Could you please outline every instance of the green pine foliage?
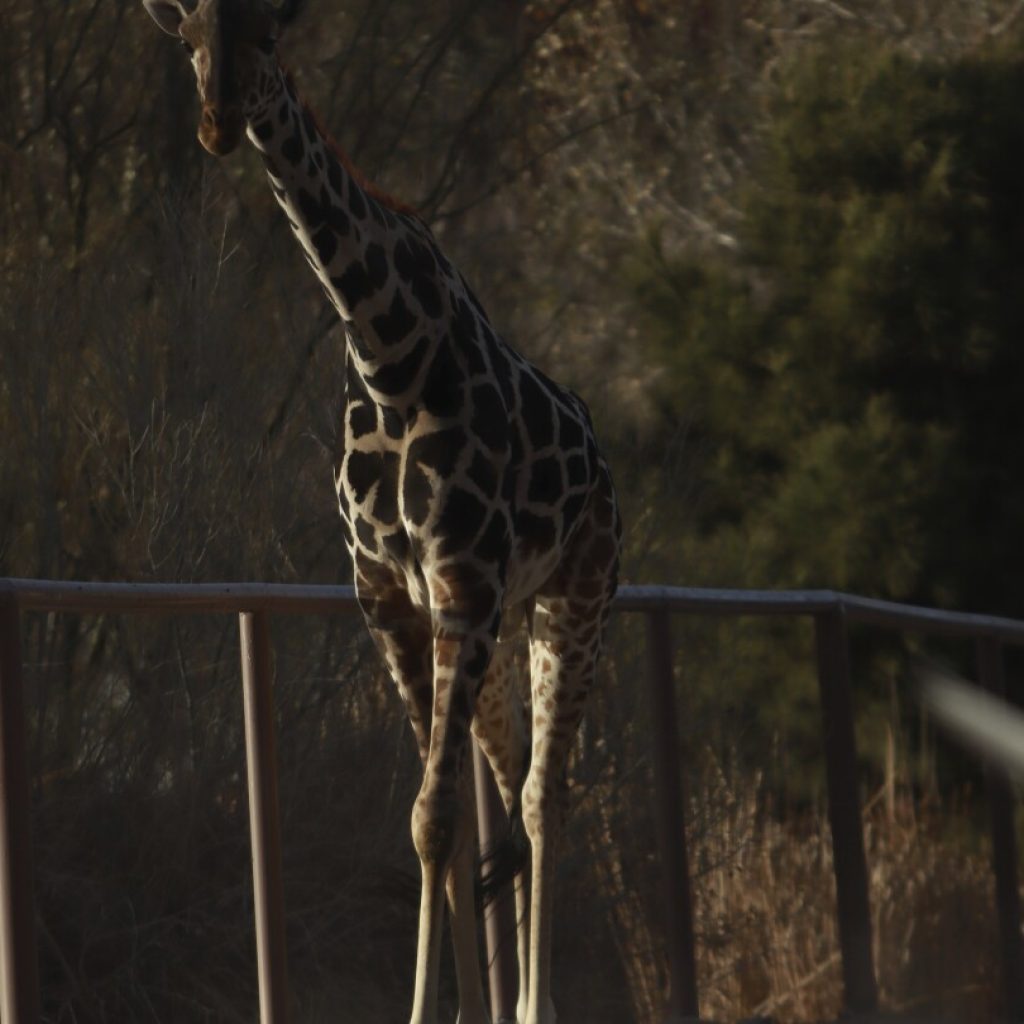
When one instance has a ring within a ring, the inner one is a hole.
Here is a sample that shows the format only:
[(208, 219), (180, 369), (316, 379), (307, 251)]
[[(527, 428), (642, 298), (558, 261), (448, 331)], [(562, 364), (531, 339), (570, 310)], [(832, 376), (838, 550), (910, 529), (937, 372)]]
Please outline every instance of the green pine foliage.
[(1024, 547), (1018, 542), (1024, 499), (1020, 438), (1024, 435), (1024, 347), (1024, 178), (1024, 61), (1018, 49), (946, 62), (914, 60), (896, 51), (849, 44), (820, 48), (787, 68), (768, 120), (759, 170), (740, 198), (744, 218), (737, 251), (729, 258), (667, 259), (654, 241), (633, 271), (657, 356), (665, 362), (659, 388), (667, 420), (687, 419), (699, 454), (700, 500), (694, 530), (719, 553), (704, 582), (826, 587), (1023, 615)]

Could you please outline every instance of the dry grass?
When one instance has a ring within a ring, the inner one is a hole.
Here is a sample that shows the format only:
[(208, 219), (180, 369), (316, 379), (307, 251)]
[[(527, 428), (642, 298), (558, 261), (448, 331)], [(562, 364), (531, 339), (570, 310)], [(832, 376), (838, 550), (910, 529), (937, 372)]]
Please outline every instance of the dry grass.
[[(695, 819), (713, 805), (716, 826), (697, 835), (692, 846), (701, 1012), (705, 1018), (725, 1022), (766, 1016), (779, 1022), (836, 1020), (841, 1010), (841, 965), (836, 927), (832, 856), (828, 824), (822, 815), (810, 812), (800, 820), (780, 821), (767, 811), (755, 784), (740, 792), (722, 785), (701, 793)], [(891, 820), (877, 807), (866, 816), (866, 836), (876, 964), (883, 1009), (918, 1019), (979, 1024), (999, 1019), (998, 953), (988, 852), (965, 840), (971, 826), (965, 814), (947, 811), (911, 814), (909, 806)], [(575, 1004), (580, 1013), (567, 1021), (662, 1021), (667, 975), (658, 869), (649, 830), (634, 830), (632, 846), (625, 844), (613, 810), (591, 816), (589, 800), (579, 812), (587, 821), (594, 875), (567, 871), (562, 904), (574, 917), (559, 920), (560, 942), (574, 950), (556, 972), (562, 1006)], [(579, 890), (597, 882), (589, 902)]]
[[(754, 785), (739, 794), (722, 785), (705, 795), (719, 807), (718, 827), (697, 838), (694, 860), (702, 1012), (712, 1019), (729, 1020), (766, 1015), (785, 1022), (836, 1019), (841, 1008), (841, 963), (836, 930), (832, 853), (828, 824), (822, 814), (807, 814), (802, 820), (781, 822), (766, 811)], [(865, 819), (876, 964), (882, 1005), (886, 1010), (923, 1016), (932, 1021), (960, 1021), (978, 1024), (997, 1018), (998, 958), (992, 897), (992, 879), (987, 853), (965, 842), (968, 823), (962, 813), (916, 812), (909, 801), (890, 816), (876, 803)]]
[[(111, 663), (64, 693), (52, 662), (32, 656), (30, 676), (38, 765), (36, 844), (42, 970), (47, 1019), (85, 1024), (130, 1021), (240, 1022), (253, 1019), (256, 997), (248, 843), (235, 645), (228, 626), (182, 623), (177, 636), (141, 622), (123, 624), (108, 649), (137, 654), (117, 688)], [(400, 1024), (407, 1014), (414, 958), (418, 870), (408, 831), (408, 813), (418, 784), (418, 763), (401, 709), (381, 677), (358, 623), (325, 624), (322, 637), (305, 624), (277, 623), (278, 709), (290, 960), (298, 1024)], [(817, 810), (777, 813), (759, 779), (724, 770), (705, 752), (705, 770), (692, 780), (690, 835), (703, 1014), (724, 1023), (764, 1014), (782, 1022), (835, 1019), (841, 1003), (829, 826)], [(651, 809), (652, 786), (643, 691), (627, 686), (624, 671), (617, 685), (600, 685), (576, 751), (574, 803), (559, 870), (553, 985), (562, 1024), (652, 1024), (663, 1019), (666, 974), (663, 907)], [(865, 815), (879, 981), (884, 1006), (938, 1021), (984, 1022), (996, 1019), (998, 966), (988, 854), (976, 831), (971, 800), (926, 809), (900, 799), (875, 802)], [(445, 959), (441, 1020), (454, 1020), (456, 996), (451, 962)], [(181, 659), (152, 654), (180, 641)], [(56, 755), (76, 751), (70, 764)]]

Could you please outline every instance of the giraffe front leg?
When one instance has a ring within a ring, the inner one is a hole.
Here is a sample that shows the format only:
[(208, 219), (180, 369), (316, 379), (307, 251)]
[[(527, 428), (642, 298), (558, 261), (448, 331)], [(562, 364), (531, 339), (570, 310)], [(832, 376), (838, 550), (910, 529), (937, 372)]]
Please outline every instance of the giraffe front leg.
[(459, 999), (459, 1010), (456, 1024), (490, 1024), (481, 976), (479, 956), (474, 878), (476, 819), (470, 772), (464, 769), (460, 782), (461, 793), (459, 826), (460, 834), (457, 839), (457, 851), (448, 875), (447, 888), (450, 922)]
[[(486, 1024), (488, 1019), (483, 1000), (472, 891), (473, 819), (465, 800), (465, 765), (475, 694), (487, 668), (494, 642), (490, 633), (453, 628), (446, 623), (454, 617), (435, 616), (433, 712), (423, 782), (413, 808), (412, 825), (413, 842), (421, 863), (422, 885), (415, 988), (411, 1024), (436, 1024), (441, 933), (446, 884), (451, 870), (451, 883), (447, 888), (452, 900), (452, 931), (455, 944), (462, 1024)], [(466, 621), (464, 616), (453, 620), (460, 625)]]
[(434, 679), (434, 634), (429, 617), (414, 606), (397, 576), (384, 565), (356, 556), (356, 588), (369, 631), (383, 657), (408, 713), (425, 772), (421, 795), (413, 809), (412, 826), (414, 843), (420, 856), (423, 874), (414, 1002), (412, 1024), (436, 1024), (441, 922), (443, 918), (444, 884), (458, 815), (454, 791), (448, 807), (441, 787), (434, 785), (427, 795), (428, 781), (437, 774), (436, 758), (431, 768), (431, 743), (436, 733), (433, 727), (435, 698)]
[[(478, 949), (475, 893), (474, 889), (475, 811), (469, 784), (470, 776), (464, 769), (459, 782), (459, 796), (453, 855), (447, 873), (446, 889), (449, 908), (449, 919), (459, 997), (459, 1011), (456, 1024), (490, 1024), (481, 976)], [(434, 920), (424, 916), (424, 909), (435, 897), (436, 876), (432, 865), (423, 875), (420, 948), (417, 960), (417, 998), (413, 1013), (413, 1021), (436, 994), (430, 987), (440, 941)]]

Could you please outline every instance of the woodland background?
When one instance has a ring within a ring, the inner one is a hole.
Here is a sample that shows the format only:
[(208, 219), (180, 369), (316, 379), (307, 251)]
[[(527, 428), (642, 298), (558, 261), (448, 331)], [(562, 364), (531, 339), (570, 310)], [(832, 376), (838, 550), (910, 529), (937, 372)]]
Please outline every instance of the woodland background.
[[(1024, 5), (1017, 0), (351, 0), (312, 0), (282, 45), (302, 92), (362, 169), (419, 208), (513, 343), (588, 399), (624, 499), (627, 581), (719, 586), (834, 587), (880, 597), (1024, 617), (1024, 475), (1019, 444), (1024, 432)], [(349, 582), (330, 478), (343, 339), (249, 151), (217, 163), (194, 141), (197, 102), (188, 61), (131, 0), (3, 0), (0, 81), (0, 575), (104, 580)], [(48, 1021), (251, 1021), (256, 999), (235, 622), (32, 615), (27, 627), (41, 959)], [(818, 1020), (839, 1009), (839, 976), (810, 632), (791, 624), (679, 620), (677, 636), (689, 759), (703, 1012)], [(408, 728), (357, 621), (308, 619), (275, 623), (290, 953), (299, 1021), (397, 1022), (408, 1009), (419, 882), (407, 824), (418, 771)], [(913, 642), (855, 632), (855, 671), (877, 958), (885, 1004), (978, 1023), (999, 1012), (984, 803), (974, 769), (935, 737), (910, 700), (906, 662), (921, 651)], [(620, 618), (574, 758), (573, 816), (561, 871), (554, 993), (566, 1022), (656, 1021), (666, 981), (651, 813), (642, 635)], [(970, 668), (965, 647), (927, 650)], [(443, 998), (455, 1016), (449, 968)]]

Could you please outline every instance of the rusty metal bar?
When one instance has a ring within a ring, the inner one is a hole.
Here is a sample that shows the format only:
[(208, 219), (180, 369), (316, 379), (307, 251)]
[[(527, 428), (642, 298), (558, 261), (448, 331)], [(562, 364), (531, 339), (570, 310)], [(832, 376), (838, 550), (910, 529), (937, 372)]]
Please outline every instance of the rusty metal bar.
[(843, 964), (844, 1009), (852, 1013), (875, 1013), (878, 1008), (878, 995), (873, 960), (868, 878), (857, 777), (857, 759), (849, 662), (849, 647), (845, 615), (841, 609), (815, 616), (817, 655), (827, 779), (828, 807), (832, 838), (836, 883), (839, 938)]
[[(484, 909), (485, 944), (487, 959), (487, 971), (492, 1020), (499, 1024), (504, 1021), (515, 1021), (518, 990), (518, 975), (514, 889), (512, 885)], [(487, 759), (478, 743), (472, 740), (479, 846), (483, 854), (494, 848), (507, 828), (507, 816)]]
[(35, 931), (31, 839), (30, 790), (26, 750), (19, 607), (14, 595), (0, 591), (0, 990), (0, 1018), (7, 1024), (35, 1024), (41, 1016)]
[(280, 822), (278, 804), (276, 750), (275, 746), (269, 620), (266, 612), (240, 614), (240, 627), (248, 785), (261, 1020), (262, 1024), (287, 1024), (289, 1019), (287, 963)]
[(666, 609), (648, 612), (649, 675), (657, 830), (663, 874), (663, 888), (668, 915), (669, 961), (670, 982), (667, 1012), (669, 1021), (699, 1017), (699, 1006), (691, 883), (685, 827), (685, 803), (678, 732), (670, 616)]
[[(1001, 773), (990, 768), (985, 772), (990, 808), (993, 870), (995, 879), (995, 897), (1001, 949), (1006, 1021), (1024, 1021), (1024, 952), (1021, 935), (1021, 907), (1018, 883), (1018, 855), (1013, 793), (1009, 780)], [(981, 638), (976, 641), (976, 659), (981, 685), (996, 697), (1005, 697), (1004, 657), (1000, 641), (990, 638)]]

